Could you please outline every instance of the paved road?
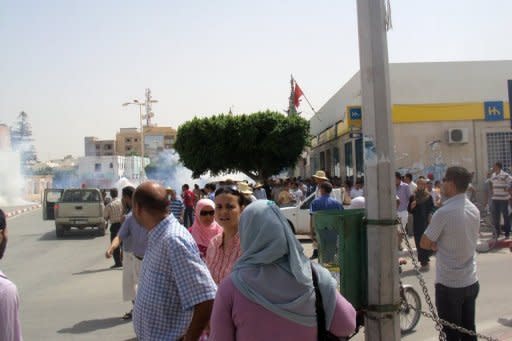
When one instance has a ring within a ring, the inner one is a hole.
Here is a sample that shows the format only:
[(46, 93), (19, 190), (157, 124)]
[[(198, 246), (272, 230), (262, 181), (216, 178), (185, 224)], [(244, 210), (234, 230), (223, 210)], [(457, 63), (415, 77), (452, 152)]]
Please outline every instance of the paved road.
[[(503, 340), (512, 340), (512, 302), (510, 298), (512, 293), (512, 273), (511, 269), (512, 261), (512, 253), (507, 249), (501, 249), (478, 255), (477, 262), (480, 287), (480, 291), (477, 301), (477, 332)], [(415, 330), (410, 334), (402, 336), (402, 340), (438, 340), (433, 321), (422, 316)], [(404, 284), (409, 284), (414, 286), (422, 298), (422, 309), (428, 312), (428, 308), (410, 259), (408, 264), (402, 267), (402, 280)], [(435, 256), (431, 263), (431, 270), (423, 274), (433, 305), (435, 301), (434, 283), (435, 277)], [(312, 248), (307, 236), (299, 236), (306, 254), (310, 256)], [(356, 341), (364, 340), (364, 327), (352, 340)], [(411, 243), (414, 248), (414, 240), (410, 239)]]
[(108, 235), (104, 237), (97, 237), (85, 231), (75, 231), (60, 241), (56, 239), (53, 222), (46, 222), (41, 220), (41, 208), (8, 220), (9, 235), (10, 239), (5, 257), (0, 262), (0, 269), (17, 284), (21, 298), (21, 316), (24, 339), (29, 340), (134, 340), (133, 324), (124, 322), (119, 318), (130, 309), (130, 304), (121, 301), (121, 270), (109, 270), (114, 261), (105, 259), (103, 255), (109, 243)]
[[(41, 209), (8, 219), (10, 240), (5, 258), (0, 261), (0, 268), (19, 286), (22, 302), (21, 315), (25, 340), (135, 340), (131, 323), (122, 322), (119, 317), (130, 308), (129, 304), (121, 301), (121, 270), (109, 270), (112, 261), (104, 258), (103, 253), (108, 245), (108, 236), (97, 237), (85, 231), (75, 231), (60, 241), (55, 238), (54, 226), (52, 222), (41, 221)], [(479, 255), (478, 261), (481, 290), (477, 303), (477, 328), (482, 332), (504, 340), (512, 340), (512, 309), (510, 296), (511, 292), (512, 274), (511, 268), (512, 254), (507, 249)], [(436, 340), (432, 321), (422, 317), (416, 331), (403, 337), (404, 340)], [(414, 276), (411, 265), (409, 264), (403, 267), (403, 281), (419, 288), (418, 281)], [(424, 275), (430, 292), (433, 296), (434, 269)], [(301, 238), (307, 254), (311, 253), (311, 245), (308, 240)], [(364, 330), (353, 340), (364, 340)], [(426, 309), (424, 298), (422, 306)]]

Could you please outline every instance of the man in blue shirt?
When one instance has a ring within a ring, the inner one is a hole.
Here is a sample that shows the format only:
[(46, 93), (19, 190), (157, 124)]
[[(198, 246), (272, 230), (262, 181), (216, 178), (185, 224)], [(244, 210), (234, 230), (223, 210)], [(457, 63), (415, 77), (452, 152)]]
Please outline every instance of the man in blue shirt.
[[(123, 252), (123, 278), (122, 282), (123, 294), (123, 300), (134, 302), (139, 278), (142, 261), (146, 250), (147, 244), (148, 234), (147, 230), (140, 226), (133, 216), (131, 211), (125, 217), (117, 236), (115, 237), (105, 255), (108, 258), (112, 257), (114, 250), (118, 248), (122, 242)], [(132, 207), (132, 198), (135, 188), (131, 186), (127, 186), (122, 189), (122, 201), (124, 206), (130, 211)], [(125, 320), (131, 320), (133, 309), (121, 318)]]
[(314, 212), (322, 210), (329, 210), (336, 209), (342, 211), (344, 209), (342, 205), (339, 201), (334, 198), (330, 196), (332, 191), (332, 184), (329, 182), (323, 182), (319, 184), (319, 197), (313, 200), (310, 207), (310, 212)]
[(137, 294), (134, 309), (133, 320), (135, 332), (139, 340), (198, 340), (209, 321), (216, 292), (216, 286), (205, 264), (201, 259), (197, 245), (192, 236), (176, 219), (168, 210), (169, 201), (164, 188), (157, 183), (148, 181), (143, 183), (137, 188), (133, 197), (133, 213), (136, 219), (148, 231), (148, 244), (142, 265)]
[[(319, 197), (313, 200), (310, 207), (310, 211), (311, 213), (324, 210), (338, 210), (343, 211), (344, 209), (342, 204), (338, 200), (331, 196), (332, 188), (332, 184), (326, 180), (325, 182), (321, 182), (318, 186)], [(318, 258), (318, 249), (314, 249), (312, 255), (310, 259)], [(314, 220), (311, 218), (311, 229), (313, 232), (313, 234), (317, 234), (315, 232)]]

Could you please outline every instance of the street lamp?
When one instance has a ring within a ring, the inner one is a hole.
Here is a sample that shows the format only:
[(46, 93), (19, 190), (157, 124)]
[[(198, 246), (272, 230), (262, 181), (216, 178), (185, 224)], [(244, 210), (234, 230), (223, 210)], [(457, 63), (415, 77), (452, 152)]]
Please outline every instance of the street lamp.
[(143, 179), (145, 175), (144, 168), (144, 138), (143, 123), (142, 106), (145, 106), (146, 104), (136, 99), (132, 100), (134, 101), (124, 103), (121, 105), (126, 106), (131, 105), (135, 105), (139, 106), (140, 131), (141, 149), (141, 162), (140, 179)]

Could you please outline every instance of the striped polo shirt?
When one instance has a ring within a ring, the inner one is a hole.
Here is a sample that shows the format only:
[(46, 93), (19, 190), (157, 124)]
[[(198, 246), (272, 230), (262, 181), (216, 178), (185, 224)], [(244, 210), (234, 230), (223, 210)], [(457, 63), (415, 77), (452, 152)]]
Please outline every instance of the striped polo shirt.
[(476, 206), (462, 193), (454, 196), (446, 200), (441, 208), (437, 209), (432, 218), (431, 222), (424, 233), (428, 239), (437, 243), (438, 250), (436, 256), (436, 282), (451, 288), (460, 288), (469, 286), (473, 284), (477, 281), (476, 266), (476, 247), (479, 233), (480, 221), (480, 213)]
[(184, 206), (184, 205), (182, 201), (178, 199), (171, 199), (170, 202), (169, 209), (176, 219), (180, 219), (181, 215), (182, 210), (183, 212)]
[(507, 173), (502, 170), (498, 173), (493, 173), (491, 177), (492, 187), (492, 200), (510, 200), (509, 190), (512, 183), (512, 179), (511, 175)]

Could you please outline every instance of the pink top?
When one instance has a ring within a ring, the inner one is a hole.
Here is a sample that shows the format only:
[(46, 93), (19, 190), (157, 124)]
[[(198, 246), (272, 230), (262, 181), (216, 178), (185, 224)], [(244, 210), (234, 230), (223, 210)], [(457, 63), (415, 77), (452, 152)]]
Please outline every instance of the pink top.
[(21, 327), (19, 317), (19, 298), (16, 286), (0, 271), (0, 340), (5, 341), (17, 341), (22, 340)]
[(206, 257), (205, 261), (212, 276), (217, 285), (227, 276), (231, 273), (233, 266), (241, 255), (240, 242), (240, 237), (238, 231), (231, 239), (225, 242), (225, 246), (223, 249), (223, 241), (224, 233), (216, 235), (211, 241), (206, 253)]
[[(317, 340), (317, 328), (304, 326), (286, 319), (247, 299), (234, 285), (229, 276), (219, 287), (216, 296), (210, 323), (211, 329), (209, 340), (219, 341), (242, 340), (246, 341), (267, 340), (293, 341), (302, 340)], [(356, 328), (356, 312), (350, 303), (337, 292), (336, 297), (336, 306), (329, 331), (337, 336), (349, 336)]]

